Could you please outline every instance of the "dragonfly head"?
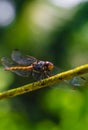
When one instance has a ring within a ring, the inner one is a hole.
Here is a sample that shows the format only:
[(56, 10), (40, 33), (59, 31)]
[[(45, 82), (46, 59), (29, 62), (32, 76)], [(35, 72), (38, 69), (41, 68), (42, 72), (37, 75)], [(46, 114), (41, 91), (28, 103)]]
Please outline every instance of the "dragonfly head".
[(45, 67), (46, 65), (49, 71), (53, 70), (54, 66), (54, 64), (48, 61), (45, 62)]

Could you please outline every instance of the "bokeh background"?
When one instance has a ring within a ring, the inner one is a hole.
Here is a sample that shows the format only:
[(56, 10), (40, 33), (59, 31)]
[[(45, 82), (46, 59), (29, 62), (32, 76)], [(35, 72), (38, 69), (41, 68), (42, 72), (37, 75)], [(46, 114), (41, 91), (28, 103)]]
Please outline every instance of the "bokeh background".
[[(39, 59), (43, 60), (47, 60), (52, 62), (59, 68), (63, 70), (68, 70), (68, 69), (88, 63), (88, 0), (0, 0), (0, 58), (4, 56), (10, 57), (13, 49), (19, 49), (20, 51), (33, 56)], [(58, 85), (55, 89), (48, 87), (19, 96), (13, 98), (0, 101), (0, 129), (3, 130), (88, 130), (88, 88), (78, 89), (74, 90), (69, 86), (64, 84), (64, 86), (56, 84)], [(30, 79), (21, 77), (9, 72), (4, 71), (2, 64), (0, 63), (0, 92), (10, 89), (14, 88), (30, 83)]]

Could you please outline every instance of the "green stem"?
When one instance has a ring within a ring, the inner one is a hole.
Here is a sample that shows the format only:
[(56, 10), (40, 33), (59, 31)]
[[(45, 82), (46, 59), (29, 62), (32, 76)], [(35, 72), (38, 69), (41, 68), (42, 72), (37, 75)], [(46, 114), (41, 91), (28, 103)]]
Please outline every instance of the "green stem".
[(88, 73), (88, 64), (87, 64), (80, 66), (71, 70), (66, 71), (55, 75), (51, 77), (44, 79), (40, 81), (25, 85), (21, 87), (15, 88), (11, 90), (8, 90), (4, 92), (0, 93), (0, 99), (3, 99), (16, 96), (19, 95), (32, 91), (45, 87), (50, 86), (56, 83), (58, 83), (65, 80), (73, 78), (73, 77), (82, 75)]

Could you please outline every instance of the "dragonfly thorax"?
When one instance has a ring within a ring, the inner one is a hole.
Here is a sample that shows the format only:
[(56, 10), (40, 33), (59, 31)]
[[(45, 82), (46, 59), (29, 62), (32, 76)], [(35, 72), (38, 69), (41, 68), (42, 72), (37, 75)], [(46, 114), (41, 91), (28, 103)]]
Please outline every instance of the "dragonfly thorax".
[(37, 61), (39, 62), (35, 63), (33, 69), (34, 67), (34, 70), (42, 72), (47, 71), (51, 71), (54, 67), (54, 66), (51, 62), (45, 61), (46, 62), (42, 61)]
[(33, 69), (37, 71), (41, 71), (44, 70), (44, 63), (46, 62), (42, 61), (39, 61), (35, 63), (33, 67)]

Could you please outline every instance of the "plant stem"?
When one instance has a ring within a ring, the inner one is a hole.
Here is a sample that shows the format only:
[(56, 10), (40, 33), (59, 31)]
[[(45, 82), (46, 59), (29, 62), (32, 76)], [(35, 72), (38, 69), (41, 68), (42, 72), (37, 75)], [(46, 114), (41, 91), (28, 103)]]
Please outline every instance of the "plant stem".
[(48, 78), (41, 80), (40, 81), (25, 85), (21, 87), (16, 88), (9, 90), (8, 90), (4, 92), (0, 93), (0, 99), (3, 99), (16, 96), (19, 95), (32, 91), (36, 90), (41, 88), (50, 86), (56, 83), (58, 83), (65, 80), (70, 79), (76, 76), (80, 76), (84, 74), (88, 73), (88, 64), (84, 64), (86, 65), (83, 65), (73, 69), (60, 73)]

